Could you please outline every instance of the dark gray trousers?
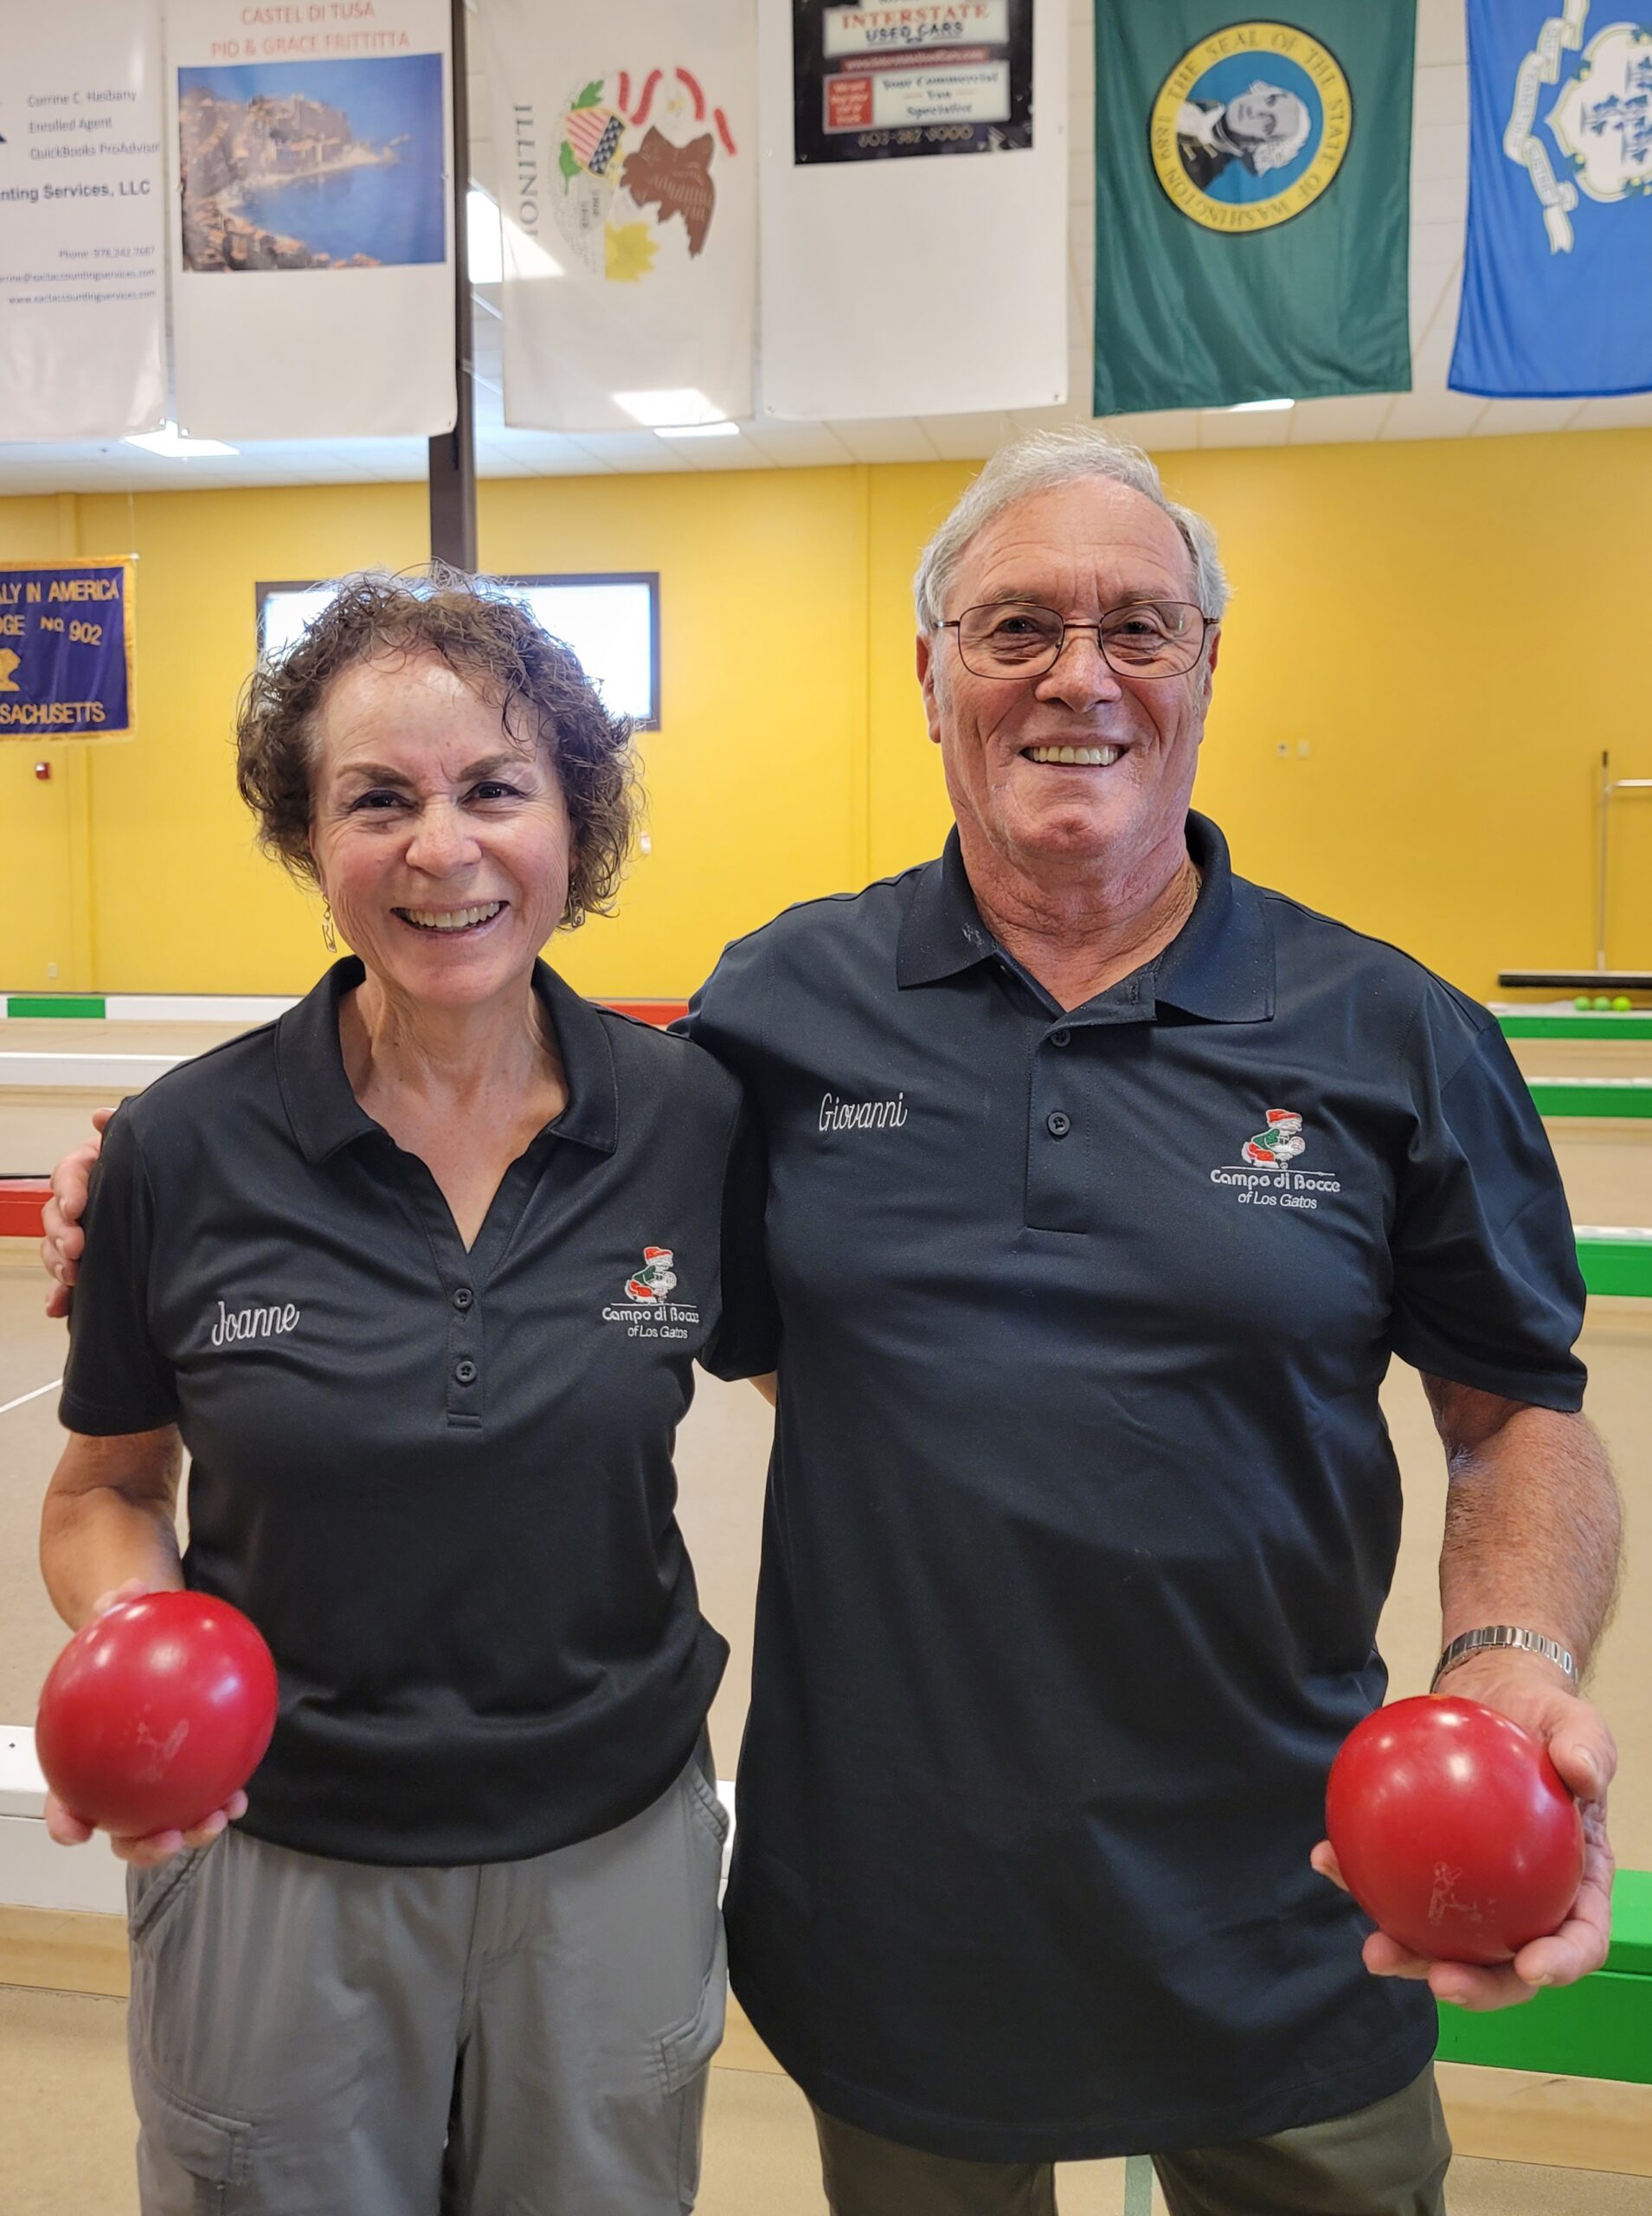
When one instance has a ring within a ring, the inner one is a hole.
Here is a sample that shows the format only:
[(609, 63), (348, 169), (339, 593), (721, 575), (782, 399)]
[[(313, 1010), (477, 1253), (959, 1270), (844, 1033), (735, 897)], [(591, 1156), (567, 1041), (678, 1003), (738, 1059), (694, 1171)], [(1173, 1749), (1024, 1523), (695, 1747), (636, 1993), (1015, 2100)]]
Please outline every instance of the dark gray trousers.
[[(1154, 2155), (1153, 2161), (1170, 2216), (1444, 2216), (1443, 2184), (1451, 2151), (1431, 2067), (1401, 2092), (1344, 2117), (1244, 2142)], [(1054, 2168), (1048, 2163), (998, 2164), (935, 2156), (884, 2140), (815, 2110), (826, 2189), (832, 2216), (1057, 2216)]]

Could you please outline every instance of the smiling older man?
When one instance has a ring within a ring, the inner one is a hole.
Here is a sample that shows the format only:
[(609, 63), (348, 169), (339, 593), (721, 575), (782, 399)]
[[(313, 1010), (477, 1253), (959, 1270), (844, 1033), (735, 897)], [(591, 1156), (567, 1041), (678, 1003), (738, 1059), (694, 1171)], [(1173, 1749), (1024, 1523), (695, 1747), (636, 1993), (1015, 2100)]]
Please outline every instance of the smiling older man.
[[(1173, 2216), (1415, 2216), (1439, 2209), (1449, 2149), (1432, 2079), (1437, 1996), (1496, 2007), (1597, 1966), (1606, 1948), (1610, 1735), (1576, 1689), (1615, 1589), (1617, 1503), (1572, 1352), (1583, 1298), (1564, 1195), (1529, 1097), (1487, 1012), (1404, 955), (1234, 876), (1218, 828), (1188, 808), (1218, 658), (1225, 586), (1208, 526), (1167, 500), (1147, 458), (1089, 432), (1025, 441), (991, 464), (927, 549), (916, 579), (918, 674), (957, 823), (942, 858), (845, 899), (803, 905), (729, 950), (695, 1008), (694, 1033), (748, 1080), (771, 1150), (768, 1241), (781, 1322), (778, 1417), (729, 1920), (736, 1988), (761, 2032), (814, 2102), (835, 2216), (1038, 2216), (1054, 2208), (1054, 2161), (1151, 2150)], [(1451, 1469), (1442, 1577), (1445, 1681), (1537, 1731), (1587, 1808), (1588, 1869), (1569, 1922), (1500, 1970), (1423, 1962), (1367, 1925), (1320, 1838), (1326, 1774), (1341, 1738), (1385, 1691), (1374, 1634), (1397, 1556), (1402, 1493), (1377, 1394), (1394, 1354), (1423, 1371)]]

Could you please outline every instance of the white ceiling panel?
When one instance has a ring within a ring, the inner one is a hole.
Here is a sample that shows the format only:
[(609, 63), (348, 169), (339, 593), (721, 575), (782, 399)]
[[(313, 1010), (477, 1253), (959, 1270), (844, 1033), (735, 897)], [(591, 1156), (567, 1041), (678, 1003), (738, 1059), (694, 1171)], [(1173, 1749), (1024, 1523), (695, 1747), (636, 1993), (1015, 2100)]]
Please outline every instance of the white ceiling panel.
[(1382, 440), (1458, 438), (1469, 435), (1488, 403), (1480, 398), (1439, 390), (1418, 391), (1397, 396), (1378, 436)]
[(936, 452), (916, 420), (889, 421), (868, 419), (862, 421), (831, 423), (829, 428), (855, 461), (866, 463), (938, 459)]
[(1378, 437), (1395, 396), (1384, 395), (1323, 398), (1300, 403), (1283, 417), (1288, 426), (1288, 443), (1294, 445), (1368, 441)]
[(1574, 398), (1547, 401), (1491, 400), (1486, 403), (1484, 411), (1473, 428), (1475, 436), (1503, 435), (1560, 431), (1568, 428), (1584, 403)]
[(1282, 447), (1289, 442), (1290, 422), (1295, 409), (1260, 409), (1253, 410), (1198, 411), (1199, 444), (1202, 447)]
[[(1315, 401), (1272, 415), (1183, 411), (1115, 419), (1115, 428), (1150, 449), (1497, 435), (1520, 430), (1580, 430), (1652, 425), (1652, 394), (1578, 403), (1488, 403), (1445, 390), (1460, 289), (1468, 181), (1468, 81), (1463, 0), (1418, 0), (1412, 142), (1410, 300), (1416, 390), (1409, 394)], [(1094, 202), (1094, 29), (1091, 0), (1072, 0), (1069, 113), (1070, 198), (1068, 262), (1072, 320), (1070, 402), (1064, 407), (995, 416), (842, 423), (780, 423), (760, 418), (732, 438), (672, 443), (646, 431), (567, 437), (504, 425), (499, 288), (479, 291), (474, 335), (479, 473), (507, 476), (640, 473), (978, 458), (1014, 428), (1089, 419), (1096, 215)], [(265, 442), (219, 460), (163, 461), (119, 441), (64, 446), (0, 446), (0, 493), (417, 480), (425, 473), (423, 441)], [(471, 176), (492, 190), (498, 169), (480, 37), (471, 42)]]
[(1652, 426), (1652, 393), (1592, 398), (1581, 403), (1572, 429), (1603, 429)]
[(1419, 0), (1417, 25), (1417, 63), (1421, 67), (1467, 61), (1466, 16), (1463, 0)]
[(972, 459), (992, 452), (1014, 436), (1016, 427), (1007, 413), (989, 413), (975, 415), (920, 418), (922, 428), (936, 454), (944, 459)]
[(1196, 411), (1185, 410), (1119, 415), (1107, 420), (1110, 429), (1118, 436), (1150, 452), (1193, 448), (1198, 446), (1199, 417)]
[(1460, 62), (1419, 67), (1416, 74), (1413, 100), (1413, 128), (1448, 126), (1459, 130), (1466, 128), (1469, 111), (1469, 81), (1466, 59)]
[(745, 428), (746, 439), (776, 467), (809, 467), (841, 466), (852, 459), (848, 449), (828, 426), (765, 420)]

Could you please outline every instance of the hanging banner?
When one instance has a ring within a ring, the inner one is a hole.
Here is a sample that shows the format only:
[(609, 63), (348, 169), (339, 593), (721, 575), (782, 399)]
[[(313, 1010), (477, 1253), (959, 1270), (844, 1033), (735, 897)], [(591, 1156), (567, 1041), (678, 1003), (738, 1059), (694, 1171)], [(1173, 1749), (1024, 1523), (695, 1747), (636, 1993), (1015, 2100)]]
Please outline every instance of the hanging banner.
[(0, 437), (15, 441), (112, 439), (159, 428), (164, 416), (164, 166), (162, 157), (162, 87), (158, 0), (76, 0), (74, 35), (67, 37), (61, 11), (20, 3), (8, 10), (0, 66)]
[(1470, 191), (1465, 269), (1450, 385), (1462, 391), (1497, 397), (1575, 397), (1652, 390), (1652, 7), (1630, 0), (1636, 20), (1581, 0), (1470, 0), (1469, 20), (1470, 95)]
[[(959, 5), (833, 6), (814, 0), (757, 0), (762, 160), (762, 345), (763, 407), (770, 416), (814, 420), (991, 411), (1058, 405), (1067, 396), (1067, 9), (1063, 0), (960, 0)], [(957, 154), (986, 159), (911, 159)]]
[(955, 4), (865, 6), (821, 5), (821, 0), (792, 0), (795, 160), (799, 164), (1008, 150), (1032, 145), (1032, 0), (956, 0)]
[(47, 563), (0, 561), (0, 739), (130, 737), (136, 725), (132, 696), (133, 561), (73, 559)]
[(485, 12), (504, 242), (505, 410), (507, 423), (567, 432), (638, 428), (639, 422), (669, 422), (750, 416), (756, 254), (755, 81), (752, 0), (611, 0), (601, 8), (547, 7), (543, 0), (490, 0)]
[(1101, 0), (1096, 18), (1096, 264), (1094, 407), (1097, 416), (1411, 390), (1408, 290), (1409, 184), (1415, 8), (1361, 0), (1300, 0), (1288, 21), (1236, 17), (1230, 0)]
[(435, 435), (455, 422), (448, 0), (284, 0), (284, 4), (248, 6), (241, 0), (167, 0), (170, 151), (174, 187), (174, 321), (178, 422), (187, 433), (230, 441)]

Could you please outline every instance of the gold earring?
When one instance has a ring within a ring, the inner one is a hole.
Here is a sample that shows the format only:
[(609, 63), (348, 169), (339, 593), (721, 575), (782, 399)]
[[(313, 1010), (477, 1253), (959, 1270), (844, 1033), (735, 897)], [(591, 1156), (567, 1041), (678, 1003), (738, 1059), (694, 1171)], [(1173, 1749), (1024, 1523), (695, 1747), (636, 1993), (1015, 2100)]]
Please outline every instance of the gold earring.
[(330, 953), (337, 953), (337, 944), (330, 901), (324, 896), (321, 920), (321, 930), (325, 945)]

